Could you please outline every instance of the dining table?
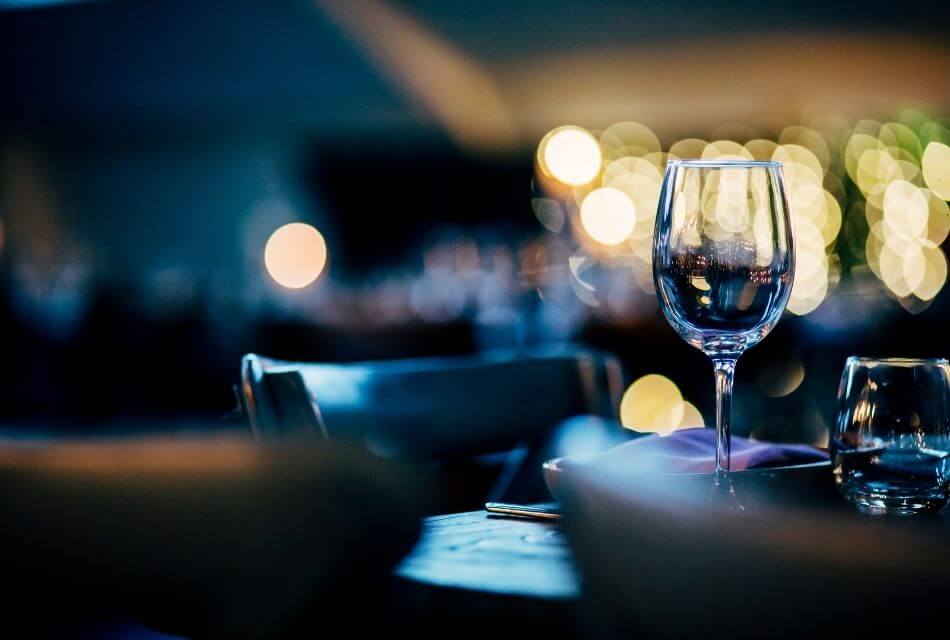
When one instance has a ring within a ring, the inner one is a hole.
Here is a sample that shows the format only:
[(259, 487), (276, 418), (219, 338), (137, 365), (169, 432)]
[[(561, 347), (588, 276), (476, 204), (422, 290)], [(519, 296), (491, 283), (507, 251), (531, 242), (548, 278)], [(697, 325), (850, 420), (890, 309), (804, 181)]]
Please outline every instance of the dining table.
[(472, 633), (501, 624), (508, 635), (522, 632), (531, 634), (552, 633), (560, 637), (580, 636), (580, 621), (584, 611), (580, 578), (563, 529), (557, 522), (502, 516), (481, 510), (433, 516), (425, 519), (418, 544), (394, 570), (400, 588), (394, 590), (406, 612), (422, 608), (431, 613), (421, 618), (407, 615), (404, 623), (412, 625), (426, 624), (435, 616)]

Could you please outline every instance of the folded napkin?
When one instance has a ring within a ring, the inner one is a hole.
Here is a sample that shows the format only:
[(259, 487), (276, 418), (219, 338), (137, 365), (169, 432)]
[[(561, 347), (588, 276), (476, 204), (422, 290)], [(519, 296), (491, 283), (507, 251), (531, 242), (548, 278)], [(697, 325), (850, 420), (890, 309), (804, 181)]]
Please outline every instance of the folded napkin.
[[(714, 429), (704, 428), (679, 430), (666, 437), (649, 436), (636, 439), (599, 453), (577, 458), (566, 457), (560, 464), (565, 471), (577, 463), (605, 470), (632, 471), (646, 471), (673, 474), (696, 473), (712, 473), (715, 469), (716, 434)], [(748, 469), (797, 465), (829, 460), (829, 454), (825, 451), (808, 445), (771, 443), (752, 441), (742, 437), (732, 436), (731, 469), (737, 471)]]

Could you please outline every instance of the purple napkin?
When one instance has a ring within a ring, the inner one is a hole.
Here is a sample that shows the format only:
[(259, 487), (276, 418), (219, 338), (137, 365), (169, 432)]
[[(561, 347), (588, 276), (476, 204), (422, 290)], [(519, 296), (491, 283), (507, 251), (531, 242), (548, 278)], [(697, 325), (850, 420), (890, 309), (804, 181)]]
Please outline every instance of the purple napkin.
[[(611, 468), (622, 471), (646, 471), (677, 474), (692, 473), (712, 473), (715, 469), (715, 430), (709, 428), (682, 429), (666, 437), (649, 436), (630, 441), (603, 452), (579, 459), (566, 458), (561, 465), (566, 469), (575, 464), (607, 469)], [(738, 471), (748, 469), (797, 465), (829, 460), (829, 454), (825, 451), (808, 445), (755, 442), (742, 437), (732, 436), (731, 469)]]

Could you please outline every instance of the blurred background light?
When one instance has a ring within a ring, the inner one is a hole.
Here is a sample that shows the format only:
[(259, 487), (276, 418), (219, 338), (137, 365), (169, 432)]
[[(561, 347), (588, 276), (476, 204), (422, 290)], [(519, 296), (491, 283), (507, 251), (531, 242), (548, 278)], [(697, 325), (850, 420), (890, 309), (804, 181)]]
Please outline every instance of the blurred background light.
[(620, 419), (624, 427), (635, 431), (668, 435), (677, 429), (706, 426), (702, 417), (696, 406), (684, 400), (678, 386), (667, 377), (657, 374), (649, 374), (639, 378), (630, 385), (623, 395), (620, 407)]
[(669, 149), (669, 156), (678, 159), (699, 159), (703, 157), (703, 152), (708, 143), (704, 140), (696, 138), (687, 138), (673, 143)]
[(923, 177), (930, 190), (945, 200), (950, 200), (950, 146), (939, 142), (931, 142), (924, 151), (922, 159), (922, 165)]
[(629, 121), (613, 124), (603, 131), (600, 137), (600, 143), (604, 158), (609, 161), (624, 157), (641, 157), (660, 152), (661, 148), (659, 140), (653, 131), (643, 123)]
[(701, 413), (693, 403), (684, 400), (683, 407), (684, 407), (682, 419), (678, 428), (700, 428), (705, 426), (705, 422)]
[[(768, 159), (782, 162), (796, 243), (796, 277), (788, 309), (794, 315), (811, 315), (838, 287), (850, 287), (849, 273), (865, 264), (905, 310), (919, 314), (945, 285), (946, 258), (940, 246), (950, 231), (950, 212), (938, 190), (946, 188), (946, 129), (920, 112), (905, 110), (898, 121), (859, 120), (852, 126), (830, 111), (817, 109), (803, 111), (802, 124), (783, 126), (774, 139), (758, 136), (752, 127), (720, 126), (714, 133), (733, 135), (735, 139), (720, 137), (711, 143), (697, 137), (674, 140), (665, 153), (657, 135), (646, 125), (626, 120), (606, 127), (600, 135), (601, 167), (596, 172), (591, 134), (577, 127), (560, 127), (549, 133), (538, 147), (539, 158), (547, 154), (554, 135), (568, 130), (567, 143), (586, 146), (586, 169), (560, 180), (575, 187), (562, 212), (578, 222), (572, 226), (582, 247), (590, 241), (611, 248), (611, 253), (595, 252), (579, 262), (589, 274), (600, 260), (602, 268), (629, 268), (633, 287), (652, 295), (651, 266), (654, 221), (666, 158), (741, 159)], [(744, 233), (754, 221), (747, 204), (735, 198), (726, 173), (716, 184), (708, 183), (695, 202), (684, 200), (678, 207), (701, 207), (709, 234)], [(604, 278), (576, 277), (570, 283), (584, 303), (599, 309)], [(558, 214), (548, 214), (542, 223), (549, 227)], [(618, 262), (625, 254), (636, 260)], [(548, 163), (538, 161), (543, 172)]]
[(701, 159), (706, 160), (753, 160), (751, 152), (742, 145), (737, 142), (729, 140), (717, 140), (706, 145), (702, 150)]
[(620, 244), (633, 232), (637, 221), (637, 215), (633, 204), (627, 196), (620, 190), (609, 187), (603, 187), (591, 191), (585, 198), (581, 206), (580, 216), (584, 230), (597, 242), (608, 246)]
[(773, 398), (788, 396), (799, 388), (805, 377), (805, 370), (801, 360), (796, 354), (782, 358), (777, 358), (766, 366), (757, 379), (759, 387), (766, 396)]
[(310, 225), (298, 222), (284, 225), (273, 232), (265, 245), (264, 259), (268, 274), (279, 284), (290, 289), (304, 288), (314, 282), (322, 273), (327, 261), (327, 248), (324, 238), (317, 229)]
[(541, 169), (564, 184), (578, 186), (590, 183), (601, 171), (601, 149), (596, 139), (587, 131), (579, 127), (565, 126), (554, 130), (545, 137), (539, 147), (538, 157)]
[(668, 434), (677, 428), (682, 421), (685, 410), (681, 392), (674, 382), (665, 376), (654, 374), (649, 374), (638, 379), (629, 386), (622, 397), (620, 408), (620, 415), (622, 426), (636, 431)]

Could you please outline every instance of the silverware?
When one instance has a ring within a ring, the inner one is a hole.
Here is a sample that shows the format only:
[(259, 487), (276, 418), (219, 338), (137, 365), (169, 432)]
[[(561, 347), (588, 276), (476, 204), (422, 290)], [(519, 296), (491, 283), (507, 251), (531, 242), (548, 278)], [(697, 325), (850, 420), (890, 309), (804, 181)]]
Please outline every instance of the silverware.
[(489, 502), (485, 504), (485, 510), (491, 514), (540, 520), (556, 520), (562, 518), (558, 503), (549, 503), (530, 505), (513, 504), (507, 503)]

